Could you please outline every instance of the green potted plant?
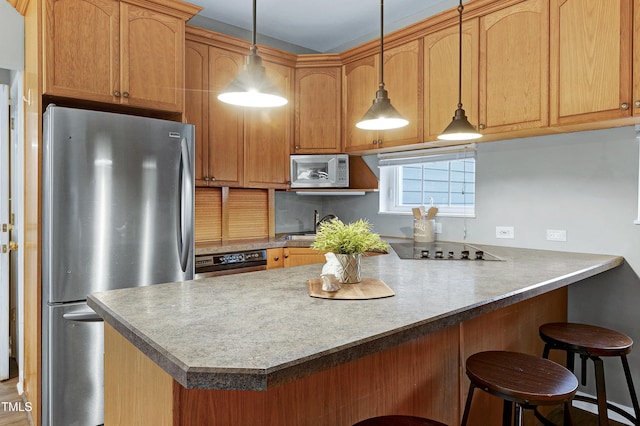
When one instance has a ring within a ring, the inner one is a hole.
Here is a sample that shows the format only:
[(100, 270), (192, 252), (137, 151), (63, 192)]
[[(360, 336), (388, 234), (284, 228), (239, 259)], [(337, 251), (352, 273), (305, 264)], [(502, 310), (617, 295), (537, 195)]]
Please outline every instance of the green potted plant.
[(319, 227), (317, 231), (315, 240), (311, 246), (314, 249), (321, 251), (327, 251), (335, 254), (342, 267), (341, 273), (336, 277), (342, 283), (357, 283), (361, 281), (361, 273), (360, 262), (362, 254), (368, 251), (386, 251), (389, 247), (388, 243), (380, 238), (377, 233), (372, 232), (372, 226), (368, 221), (361, 219), (353, 223), (345, 224), (340, 219), (334, 219), (323, 223)]

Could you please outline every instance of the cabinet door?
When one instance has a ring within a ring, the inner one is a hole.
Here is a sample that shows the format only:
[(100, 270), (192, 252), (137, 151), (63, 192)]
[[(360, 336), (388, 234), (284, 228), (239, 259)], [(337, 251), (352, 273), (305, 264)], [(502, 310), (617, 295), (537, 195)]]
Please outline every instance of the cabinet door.
[(275, 269), (284, 267), (284, 248), (273, 248), (271, 249), (267, 249), (267, 269)]
[(423, 132), (423, 91), (421, 90), (423, 81), (423, 57), (422, 40), (415, 40), (394, 48), (384, 51), (384, 82), (391, 103), (401, 115), (409, 121), (408, 125), (404, 127), (380, 132), (380, 136), (379, 147), (383, 148), (406, 145), (422, 142)]
[[(633, 104), (634, 108), (634, 115), (636, 116), (640, 115), (640, 42), (633, 43), (634, 52), (633, 53), (634, 57), (633, 70), (635, 71), (633, 77), (634, 81), (633, 94), (634, 100)], [(634, 16), (633, 29), (634, 33), (640, 31), (640, 0), (634, 0)]]
[(321, 153), (340, 153), (341, 145), (341, 69), (337, 67), (323, 67), (321, 68), (311, 68), (295, 69), (295, 107), (294, 140), (293, 154)]
[(632, 110), (632, 75), (631, 71), (632, 51), (632, 0), (552, 0), (551, 5), (550, 27), (551, 39), (551, 125), (581, 123), (631, 116)]
[(208, 163), (208, 102), (209, 96), (208, 92), (209, 72), (208, 46), (188, 39), (185, 43), (185, 117), (187, 122), (195, 125), (195, 169), (194, 173), (196, 186), (207, 186), (209, 178)]
[(218, 100), (217, 96), (236, 78), (243, 66), (244, 59), (243, 55), (215, 47), (209, 47), (209, 87), (208, 100), (209, 108), (208, 125), (209, 139), (208, 143), (209, 185), (229, 186), (236, 187), (242, 185), (243, 169), (243, 155), (244, 121), (242, 108), (224, 103)]
[(126, 3), (121, 3), (121, 36), (120, 52), (122, 64), (121, 84), (122, 103), (133, 106), (169, 111), (182, 112), (184, 92), (184, 23), (181, 19)]
[(528, 0), (489, 14), (480, 18), (480, 123), (479, 127), (482, 133), (494, 133), (544, 127), (548, 124), (548, 114), (549, 42), (548, 0)]
[(118, 49), (119, 29), (119, 2), (112, 0), (46, 0), (45, 38), (44, 93), (47, 94), (110, 103), (118, 100), (112, 94), (119, 89), (119, 53)]
[(324, 253), (319, 252), (311, 248), (301, 247), (289, 247), (284, 249), (284, 267), (291, 267), (303, 265), (324, 263), (326, 260)]
[(291, 112), (293, 100), (291, 95), (293, 82), (293, 70), (287, 66), (271, 63), (264, 63), (269, 78), (279, 87), (289, 103), (281, 107), (271, 108), (245, 108), (245, 155), (244, 186), (256, 188), (287, 188), (289, 179), (289, 157), (292, 128)]
[(378, 54), (346, 64), (343, 68), (343, 109), (344, 113), (343, 134), (344, 151), (351, 152), (378, 148), (378, 132), (359, 129), (356, 125), (362, 118), (371, 106), (378, 88), (379, 77), (378, 72)]
[[(459, 27), (455, 26), (424, 36), (424, 105), (424, 141), (431, 141), (437, 140), (437, 136), (449, 125), (457, 108), (458, 98), (459, 52)], [(470, 123), (477, 127), (478, 123), (478, 69), (479, 27), (478, 18), (463, 23), (462, 104)]]

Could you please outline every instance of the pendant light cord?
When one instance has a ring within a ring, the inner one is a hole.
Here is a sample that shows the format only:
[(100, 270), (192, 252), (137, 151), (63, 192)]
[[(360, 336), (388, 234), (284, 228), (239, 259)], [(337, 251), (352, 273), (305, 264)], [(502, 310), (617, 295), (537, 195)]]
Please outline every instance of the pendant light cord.
[(458, 109), (462, 109), (462, 100), (461, 96), (462, 86), (462, 62), (463, 58), (462, 53), (463, 40), (462, 19), (463, 9), (462, 0), (460, 0), (458, 8), (459, 16), (459, 79), (458, 90), (459, 88), (458, 95)]
[(255, 53), (257, 49), (256, 44), (256, 30), (257, 24), (256, 26), (257, 18), (256, 20), (257, 13), (256, 8), (257, 10), (257, 0), (253, 0), (253, 14), (252, 21), (253, 19), (252, 26), (252, 43), (250, 49), (251, 53)]
[(384, 59), (383, 55), (384, 53), (384, 49), (383, 44), (384, 46), (384, 0), (381, 0), (380, 5), (380, 58), (379, 63), (380, 61), (379, 68), (379, 88), (380, 90), (384, 89), (385, 84), (384, 83)]

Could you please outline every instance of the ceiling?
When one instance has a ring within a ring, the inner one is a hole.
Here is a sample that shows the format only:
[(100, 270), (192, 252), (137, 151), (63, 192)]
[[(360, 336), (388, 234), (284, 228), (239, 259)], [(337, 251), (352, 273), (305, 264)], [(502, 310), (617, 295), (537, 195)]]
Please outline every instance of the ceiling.
[[(329, 52), (339, 52), (379, 37), (380, 29), (380, 0), (264, 0), (257, 2), (257, 43), (286, 49), (294, 53)], [(188, 0), (188, 2), (205, 8), (189, 23), (241, 38), (251, 39), (253, 0)], [(388, 0), (384, 7), (384, 33), (401, 28), (458, 5), (458, 0)], [(285, 42), (279, 46), (279, 42)]]

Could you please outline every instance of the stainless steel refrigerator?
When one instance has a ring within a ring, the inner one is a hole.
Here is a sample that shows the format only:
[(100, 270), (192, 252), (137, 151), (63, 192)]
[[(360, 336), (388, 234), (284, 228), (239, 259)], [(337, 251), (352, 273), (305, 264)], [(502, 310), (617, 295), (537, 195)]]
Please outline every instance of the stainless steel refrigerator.
[(54, 106), (49, 106), (44, 115), (42, 229), (42, 309), (42, 425), (81, 426), (98, 425), (104, 423), (103, 322), (86, 304), (86, 296), (92, 292), (193, 279), (194, 265), (193, 247), (194, 195), (193, 167), (194, 155), (194, 129), (192, 125), (156, 119)]

